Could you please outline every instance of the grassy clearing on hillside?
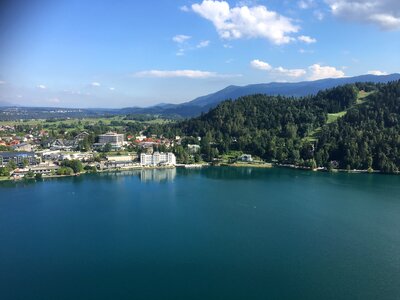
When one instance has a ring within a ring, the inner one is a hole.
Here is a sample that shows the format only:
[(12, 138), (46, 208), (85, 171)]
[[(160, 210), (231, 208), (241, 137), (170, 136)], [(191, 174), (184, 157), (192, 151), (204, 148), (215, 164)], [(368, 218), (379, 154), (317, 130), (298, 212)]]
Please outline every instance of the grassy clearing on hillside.
[(374, 93), (373, 91), (371, 92), (360, 91), (358, 94), (358, 95), (357, 99), (356, 104), (362, 104), (366, 102), (366, 98), (370, 95)]
[(223, 162), (228, 162), (232, 160), (234, 160), (236, 159), (244, 153), (241, 151), (230, 151), (227, 153), (222, 155), (221, 158)]
[[(326, 124), (330, 124), (335, 122), (340, 118), (346, 115), (347, 114), (347, 110), (336, 113), (332, 113), (327, 115), (327, 120)], [(303, 139), (303, 141), (310, 142), (314, 142), (318, 140), (318, 134), (321, 132), (322, 128), (320, 127), (312, 131), (311, 131), (309, 135)], [(367, 102), (366, 98), (374, 92), (370, 92), (360, 91), (357, 96), (356, 105), (360, 105)]]
[(337, 121), (337, 120), (345, 115), (346, 115), (347, 111), (341, 111), (341, 112), (330, 114), (328, 114), (327, 124), (330, 124)]

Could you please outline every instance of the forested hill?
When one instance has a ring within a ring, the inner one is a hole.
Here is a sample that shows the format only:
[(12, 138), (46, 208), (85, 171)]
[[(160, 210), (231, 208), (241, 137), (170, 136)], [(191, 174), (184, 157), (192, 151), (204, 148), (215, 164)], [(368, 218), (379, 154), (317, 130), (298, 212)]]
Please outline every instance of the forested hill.
[(375, 169), (390, 173), (399, 171), (400, 165), (400, 80), (386, 84), (361, 83), (346, 85), (320, 92), (315, 97), (291, 98), (276, 96), (254, 95), (240, 98), (236, 101), (226, 101), (200, 117), (181, 122), (168, 129), (172, 133), (202, 137), (202, 152), (210, 160), (216, 155), (232, 150), (239, 150), (256, 155), (266, 160), (303, 166), (351, 169)]

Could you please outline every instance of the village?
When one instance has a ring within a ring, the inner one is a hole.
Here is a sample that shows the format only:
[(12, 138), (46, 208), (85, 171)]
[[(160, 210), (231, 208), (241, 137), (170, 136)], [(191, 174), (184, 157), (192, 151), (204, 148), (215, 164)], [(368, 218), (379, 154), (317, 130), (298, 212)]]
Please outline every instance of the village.
[[(201, 159), (201, 154), (200, 138), (195, 139), (198, 143), (191, 144), (186, 142), (180, 136), (170, 139), (154, 135), (146, 136), (141, 132), (138, 136), (108, 131), (95, 137), (95, 143), (88, 144), (90, 133), (86, 131), (82, 131), (71, 139), (59, 138), (50, 138), (48, 130), (35, 130), (34, 128), (24, 135), (16, 134), (14, 126), (0, 125), (0, 177), (16, 180), (24, 178), (36, 178), (70, 176), (83, 173), (102, 172), (117, 170), (127, 170), (149, 168), (173, 168), (177, 167), (194, 168), (209, 165)], [(252, 163), (252, 155), (244, 154), (237, 158), (242, 162)], [(179, 152), (178, 158), (174, 153)]]

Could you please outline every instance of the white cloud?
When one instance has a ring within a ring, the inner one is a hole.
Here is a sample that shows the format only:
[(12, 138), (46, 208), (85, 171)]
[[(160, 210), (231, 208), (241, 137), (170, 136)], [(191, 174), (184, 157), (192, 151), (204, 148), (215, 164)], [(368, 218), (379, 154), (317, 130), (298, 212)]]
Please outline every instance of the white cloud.
[(177, 51), (176, 55), (179, 56), (183, 56), (185, 53), (185, 49), (181, 48)]
[(94, 87), (99, 87), (102, 85), (98, 82), (92, 82), (90, 85)]
[(300, 50), (299, 48), (299, 53), (304, 54), (311, 54), (315, 52), (312, 50), (308, 50), (301, 48)]
[(323, 20), (325, 16), (324, 13), (319, 10), (315, 10), (314, 9), (313, 14), (319, 21), (322, 21)]
[(38, 87), (36, 88), (42, 89), (46, 89), (47, 87), (45, 85), (41, 84), (36, 86)]
[(194, 43), (186, 42), (187, 41), (192, 38), (191, 36), (183, 35), (178, 35), (173, 38), (173, 39), (177, 44), (178, 49), (176, 53), (177, 56), (184, 56), (187, 51), (191, 51), (202, 48), (205, 48), (209, 46), (210, 42), (209, 40), (202, 40), (195, 45), (192, 44)]
[(300, 77), (305, 75), (306, 71), (303, 69), (287, 69), (280, 66), (275, 68), (274, 68), (268, 63), (257, 59), (250, 61), (250, 65), (254, 68), (259, 70), (268, 71), (268, 72), (277, 74), (289, 77)]
[(0, 80), (0, 84), (5, 84), (6, 82), (2, 80)]
[(302, 0), (297, 2), (299, 8), (304, 9), (308, 9), (313, 6), (314, 6), (314, 0)]
[(209, 40), (205, 40), (203, 41), (202, 41), (198, 44), (197, 44), (196, 48), (204, 48), (209, 46), (210, 42)]
[(318, 42), (317, 41), (316, 39), (308, 36), (302, 35), (298, 37), (298, 40), (305, 43), (309, 44), (314, 43)]
[(221, 38), (226, 39), (257, 38), (264, 38), (275, 44), (287, 44), (295, 39), (289, 35), (298, 32), (299, 28), (297, 25), (294, 25), (291, 19), (281, 15), (274, 11), (268, 10), (267, 7), (261, 5), (252, 7), (246, 6), (239, 6), (231, 8), (228, 2), (222, 1), (205, 0), (200, 4), (192, 4), (192, 10), (204, 18), (212, 22)]
[(283, 75), (291, 77), (301, 77), (305, 75), (306, 74), (306, 70), (302, 69), (286, 69), (282, 67), (278, 67), (274, 69), (277, 72)]
[(113, 87), (109, 87), (110, 92), (111, 91), (114, 91), (116, 89)]
[(342, 70), (338, 70), (334, 67), (326, 66), (322, 66), (318, 64), (313, 64), (315, 65), (310, 66), (306, 69), (288, 69), (280, 66), (278, 67), (273, 67), (269, 64), (257, 59), (250, 62), (250, 65), (254, 68), (259, 70), (268, 71), (269, 73), (286, 77), (297, 78), (303, 77), (309, 80), (315, 80), (327, 78), (338, 78), (346, 76)]
[(338, 70), (334, 67), (328, 66), (322, 66), (318, 64), (311, 65), (313, 66), (308, 67), (310, 73), (308, 79), (311, 80), (316, 80), (328, 78), (340, 78), (345, 76), (344, 72), (340, 70)]
[(372, 71), (368, 71), (367, 74), (382, 76), (383, 75), (388, 75), (388, 73), (383, 71), (377, 70), (370, 70)]
[(324, 0), (329, 6), (333, 15), (346, 19), (356, 21), (374, 24), (385, 30), (400, 30), (400, 1), (396, 0)]
[(189, 12), (190, 10), (188, 6), (184, 5), (179, 8), (179, 9), (184, 12)]
[(196, 70), (150, 70), (138, 72), (134, 75), (137, 77), (160, 78), (187, 78), (196, 79), (217, 78), (221, 78), (238, 77), (242, 75), (229, 75), (219, 74), (215, 72), (204, 71)]
[(266, 62), (257, 59), (250, 61), (251, 66), (256, 69), (269, 71), (270, 70), (272, 69), (272, 66)]
[(177, 35), (172, 38), (173, 41), (177, 43), (181, 43), (179, 44), (183, 43), (188, 40), (191, 39), (191, 36), (184, 35), (180, 34), (182, 35)]

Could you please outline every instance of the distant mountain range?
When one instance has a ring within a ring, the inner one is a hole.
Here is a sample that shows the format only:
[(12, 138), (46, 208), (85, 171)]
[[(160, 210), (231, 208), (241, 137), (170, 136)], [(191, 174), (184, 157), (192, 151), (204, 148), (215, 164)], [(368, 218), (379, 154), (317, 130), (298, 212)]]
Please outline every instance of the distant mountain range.
[(5, 107), (16, 106), (12, 104), (12, 103), (4, 101), (0, 101), (0, 107)]
[(333, 79), (325, 79), (313, 81), (307, 81), (295, 83), (281, 83), (277, 82), (262, 84), (254, 84), (243, 86), (229, 86), (221, 90), (211, 94), (199, 97), (191, 101), (180, 104), (160, 104), (155, 106), (144, 108), (125, 108), (121, 110), (127, 113), (161, 114), (164, 115), (178, 115), (184, 117), (192, 117), (207, 111), (216, 106), (221, 102), (228, 99), (235, 100), (240, 97), (253, 94), (281, 95), (284, 96), (294, 96), (298, 97), (302, 96), (313, 95), (322, 90), (346, 84), (361, 82), (386, 83), (392, 81), (400, 80), (400, 73), (380, 76), (374, 75), (366, 75)]
[[(14, 107), (18, 112), (18, 118), (28, 118), (33, 115), (35, 117), (41, 116), (42, 118), (51, 117), (69, 116), (70, 113), (74, 117), (79, 116), (83, 117), (88, 116), (118, 115), (127, 114), (155, 114), (170, 117), (181, 117), (185, 118), (197, 116), (204, 112), (208, 112), (210, 109), (215, 107), (221, 102), (228, 99), (235, 100), (240, 97), (255, 94), (260, 94), (290, 96), (294, 96), (298, 97), (302, 96), (313, 95), (322, 90), (346, 84), (361, 82), (386, 83), (392, 81), (400, 80), (400, 74), (396, 74), (384, 75), (380, 76), (374, 75), (366, 75), (333, 79), (326, 79), (293, 83), (283, 83), (277, 82), (262, 84), (254, 84), (243, 86), (229, 86), (221, 90), (211, 94), (199, 97), (191, 101), (180, 104), (175, 104), (161, 103), (157, 105), (149, 107), (130, 107), (119, 109), (80, 109), (46, 108), (28, 108), (20, 107), (4, 102), (0, 102), (1, 110), (5, 111), (5, 107)], [(13, 118), (12, 114), (8, 110), (6, 118)], [(0, 119), (2, 119), (1, 113)]]

